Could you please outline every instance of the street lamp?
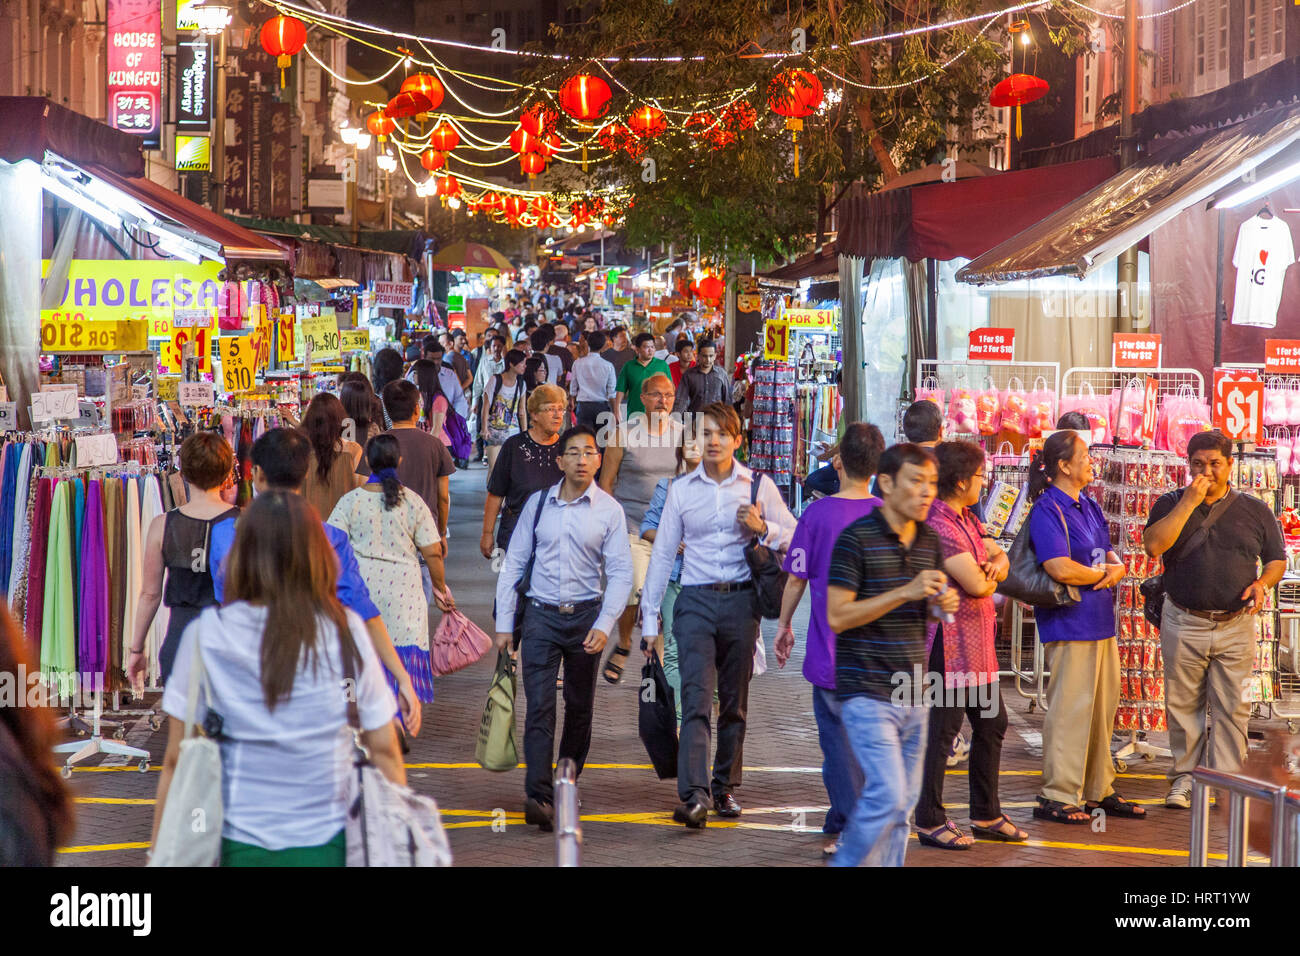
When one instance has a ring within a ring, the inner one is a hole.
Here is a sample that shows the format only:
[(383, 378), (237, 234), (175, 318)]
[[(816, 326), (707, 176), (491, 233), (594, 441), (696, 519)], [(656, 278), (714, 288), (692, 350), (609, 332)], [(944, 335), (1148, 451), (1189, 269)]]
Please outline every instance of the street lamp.
[(191, 8), (201, 34), (209, 38), (219, 38), (216, 72), (215, 114), (211, 140), (212, 204), (214, 211), (220, 214), (224, 212), (225, 179), (226, 175), (225, 157), (226, 91), (226, 29), (232, 21), (231, 8), (225, 4), (209, 1), (200, 3)]
[(348, 206), (352, 222), (353, 242), (357, 244), (359, 237), (359, 225), (357, 221), (357, 196), (359, 173), (359, 151), (367, 149), (370, 145), (373, 137), (371, 133), (365, 129), (350, 127), (346, 121), (338, 130), (341, 141), (353, 149), (352, 175), (348, 180)]
[(398, 161), (389, 151), (377, 156), (376, 164), (385, 174), (386, 207), (385, 212), (385, 228), (392, 229), (392, 208), (391, 175), (397, 168)]

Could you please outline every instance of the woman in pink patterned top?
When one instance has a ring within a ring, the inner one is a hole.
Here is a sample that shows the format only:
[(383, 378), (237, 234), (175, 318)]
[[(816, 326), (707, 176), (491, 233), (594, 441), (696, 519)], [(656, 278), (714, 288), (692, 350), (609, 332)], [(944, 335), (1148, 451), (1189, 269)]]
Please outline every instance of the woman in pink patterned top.
[(972, 830), (977, 837), (1008, 842), (1023, 842), (1029, 836), (1001, 812), (998, 791), (1000, 754), (1008, 720), (1001, 699), (995, 646), (996, 620), (993, 593), (1008, 573), (1009, 565), (1005, 551), (986, 534), (982, 524), (969, 509), (980, 500), (984, 482), (984, 451), (972, 442), (941, 442), (935, 450), (939, 461), (938, 494), (926, 522), (939, 537), (945, 570), (961, 601), (952, 622), (930, 627), (930, 670), (937, 685), (942, 674), (943, 699), (932, 707), (922, 786), (915, 819), (921, 844), (951, 850), (968, 850), (974, 841), (948, 819), (942, 803), (944, 778), (949, 747), (965, 715), (973, 728), (969, 775)]

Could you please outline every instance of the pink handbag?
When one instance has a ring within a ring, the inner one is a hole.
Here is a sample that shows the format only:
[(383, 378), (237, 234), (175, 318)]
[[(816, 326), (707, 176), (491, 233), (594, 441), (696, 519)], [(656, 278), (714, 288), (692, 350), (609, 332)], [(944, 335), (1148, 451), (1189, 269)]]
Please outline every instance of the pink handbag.
[(431, 669), (435, 676), (443, 676), (453, 673), (478, 661), (492, 645), (492, 639), (458, 609), (444, 614), (434, 635), (430, 650)]

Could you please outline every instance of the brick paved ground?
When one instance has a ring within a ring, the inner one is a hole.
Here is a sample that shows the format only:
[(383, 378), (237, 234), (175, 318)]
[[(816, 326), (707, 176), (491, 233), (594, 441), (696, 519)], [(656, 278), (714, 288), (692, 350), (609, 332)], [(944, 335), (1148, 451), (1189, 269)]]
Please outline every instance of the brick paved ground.
[[(736, 796), (747, 810), (738, 822), (711, 820), (705, 831), (688, 831), (668, 819), (675, 800), (675, 782), (656, 780), (636, 733), (637, 674), (615, 687), (599, 681), (590, 762), (581, 779), (585, 865), (820, 865), (820, 828), (825, 802), (809, 685), (799, 675), (800, 651), (788, 666), (753, 680), (743, 786)], [(1160, 807), (1168, 758), (1133, 761), (1116, 786), (1128, 798), (1152, 804), (1147, 821), (1111, 820), (1105, 832), (1032, 820), (1031, 809), (1039, 781), (1041, 716), (1004, 681), (1003, 691), (1012, 715), (1002, 761), (1001, 794), (1007, 814), (1033, 836), (1028, 846), (979, 843), (971, 853), (951, 853), (910, 845), (907, 866), (1186, 866), (1190, 814)], [(554, 841), (522, 823), (523, 770), (492, 774), (473, 765), (473, 742), (493, 664), (488, 660), (437, 682), (438, 700), (425, 708), (424, 729), (406, 760), (411, 786), (439, 801), (458, 865), (548, 865), (554, 861)], [(74, 846), (59, 859), (69, 865), (138, 866), (143, 865), (164, 735), (137, 721), (127, 741), (151, 751), (155, 770), (100, 769), (122, 758), (96, 757), (75, 772), (71, 781), (80, 804)], [(462, 608), (487, 629), (494, 576), (477, 551), (485, 472), (477, 468), (454, 477), (448, 579)], [(948, 774), (946, 794), (952, 818), (966, 828), (968, 793), (963, 764)], [(1212, 812), (1211, 851), (1222, 854), (1224, 813)], [(795, 621), (798, 634), (807, 618), (806, 601)], [(774, 624), (764, 625), (769, 652)]]

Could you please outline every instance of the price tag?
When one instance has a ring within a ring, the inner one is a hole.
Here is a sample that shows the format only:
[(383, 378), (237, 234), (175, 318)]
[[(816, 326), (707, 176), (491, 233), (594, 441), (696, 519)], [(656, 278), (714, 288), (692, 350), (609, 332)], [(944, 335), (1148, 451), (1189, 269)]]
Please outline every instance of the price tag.
[(31, 404), (29, 408), (29, 416), (33, 424), (51, 421), (53, 417), (49, 408), (49, 394), (42, 392), (31, 393)]
[(295, 345), (295, 316), (292, 310), (286, 310), (279, 313), (278, 320), (276, 350), (277, 362), (286, 363), (293, 361), (296, 356)]
[(45, 408), (48, 413), (48, 417), (54, 419), (70, 419), (78, 417), (78, 390), (76, 385), (67, 385), (59, 384), (46, 386), (41, 389), (41, 394), (45, 395)]
[(190, 328), (180, 327), (174, 328), (170, 344), (162, 350), (164, 362), (169, 371), (181, 373), (184, 347), (192, 343), (195, 355), (199, 360), (199, 373), (211, 373), (211, 330), (204, 328)]
[(351, 329), (341, 331), (341, 347), (343, 351), (368, 351), (370, 346), (370, 335), (368, 329)]
[(99, 408), (92, 402), (82, 400), (78, 402), (76, 418), (71, 421), (70, 425), (75, 428), (94, 427), (100, 425), (102, 418)]
[(142, 351), (147, 348), (148, 330), (147, 319), (133, 320), (98, 320), (42, 321), (41, 326), (41, 351), (45, 353)]
[(77, 462), (78, 467), (94, 466), (116, 464), (119, 459), (118, 445), (115, 436), (111, 433), (96, 435), (79, 435), (75, 437)]
[(148, 395), (149, 389), (147, 385), (131, 385), (132, 401), (143, 401), (148, 399)]
[(273, 336), (273, 323), (269, 320), (262, 320), (258, 324), (250, 340), (255, 349), (255, 366), (257, 370), (264, 371), (269, 368), (271, 347)]
[(1222, 418), (1213, 423), (1227, 437), (1235, 441), (1259, 442), (1261, 433), (1264, 384), (1260, 382), (1239, 381), (1223, 383)]
[(764, 358), (768, 360), (787, 361), (789, 352), (789, 323), (783, 319), (769, 319), (765, 325)]
[(178, 394), (179, 378), (175, 377), (160, 377), (158, 380), (158, 398), (162, 401), (178, 401)]
[(213, 324), (213, 318), (211, 310), (206, 308), (196, 308), (192, 309), (178, 308), (174, 310), (171, 326), (175, 328), (210, 328)]
[(1160, 368), (1162, 356), (1161, 351), (1161, 338), (1160, 334), (1146, 333), (1139, 334), (1127, 333), (1113, 333), (1112, 338), (1112, 366), (1119, 368)]
[(179, 402), (183, 406), (207, 407), (214, 404), (214, 387), (212, 383), (202, 382), (195, 383), (180, 383), (178, 387)]
[(235, 336), (225, 336), (218, 340), (221, 358), (223, 389), (228, 392), (241, 392), (251, 390), (254, 384), (256, 361), (255, 345), (249, 341), (249, 337)]
[(968, 338), (968, 358), (970, 362), (985, 361), (1012, 361), (1014, 357), (1014, 346), (1015, 330), (1011, 328), (987, 328), (970, 331)]
[(332, 309), (328, 314), (308, 317), (302, 320), (303, 336), (306, 345), (311, 351), (314, 362), (338, 358), (340, 354), (340, 335)]
[(16, 403), (7, 401), (0, 403), (0, 432), (4, 432), (17, 430), (18, 426), (16, 414)]

